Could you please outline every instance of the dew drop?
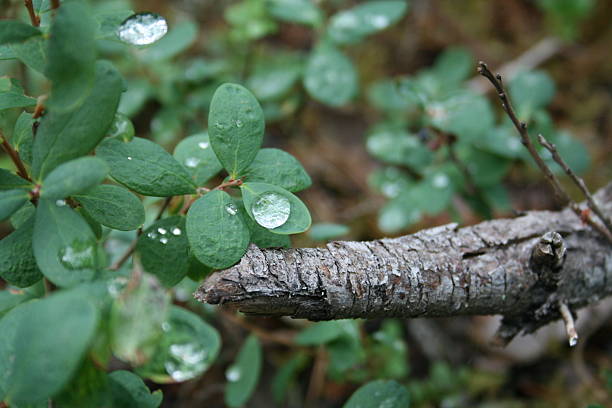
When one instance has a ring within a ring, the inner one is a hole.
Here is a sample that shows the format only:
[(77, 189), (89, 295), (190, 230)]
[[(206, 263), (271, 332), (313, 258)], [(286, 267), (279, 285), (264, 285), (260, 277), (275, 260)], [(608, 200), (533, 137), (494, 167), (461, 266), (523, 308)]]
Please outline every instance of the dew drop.
[(161, 238), (160, 239), (160, 243), (164, 245), (168, 243), (168, 239), (169, 238), (163, 237)]
[(237, 120), (236, 119), (235, 124), (237, 128), (242, 128), (243, 126), (243, 122), (241, 120)]
[(205, 359), (207, 353), (200, 345), (192, 343), (186, 343), (184, 344), (172, 344), (169, 348), (169, 359), (164, 363), (164, 367), (167, 373), (171, 376), (173, 380), (179, 382), (191, 379), (201, 374), (207, 367)]
[(63, 207), (67, 205), (66, 201), (62, 199), (58, 200), (57, 199), (55, 203), (57, 207)]
[(209, 144), (208, 142), (199, 142), (198, 145), (200, 149), (204, 149), (208, 148)]
[(167, 231), (165, 228), (161, 227), (160, 226), (157, 230), (159, 234), (164, 235), (168, 232)]
[(176, 227), (174, 227), (171, 232), (172, 234), (176, 236), (180, 236), (182, 232), (180, 228)]
[(161, 327), (164, 332), (168, 332), (171, 328), (171, 327), (170, 323), (166, 322), (163, 322), (161, 326)]
[(382, 15), (376, 15), (371, 18), (371, 23), (375, 28), (380, 29), (386, 28), (389, 24), (389, 19)]
[(253, 216), (258, 224), (266, 228), (271, 229), (281, 226), (289, 219), (290, 213), (290, 203), (287, 198), (277, 193), (272, 192), (268, 192), (260, 195), (254, 203), (251, 209)]
[(449, 177), (443, 174), (438, 174), (433, 178), (432, 182), (433, 186), (440, 189), (447, 187), (449, 184)]
[(216, 122), (215, 125), (216, 128), (220, 130), (224, 130), (225, 129), (225, 125), (224, 124), (220, 122)]
[(225, 376), (226, 374), (226, 379), (230, 382), (234, 382), (238, 381), (241, 377), (241, 370), (237, 367), (231, 367), (226, 371)]
[(147, 233), (147, 237), (151, 239), (157, 239), (158, 236), (156, 232), (155, 232), (152, 231)]
[(191, 168), (196, 168), (200, 162), (200, 159), (196, 157), (188, 157), (185, 161), (185, 166)]
[(154, 43), (163, 37), (168, 32), (168, 26), (166, 20), (161, 16), (154, 13), (145, 12), (135, 14), (127, 18), (119, 27), (117, 31), (117, 35), (120, 40), (126, 43), (136, 45), (146, 45)]
[(128, 155), (127, 160), (131, 160), (130, 161), (133, 159), (131, 158), (133, 157), (129, 156)]
[(63, 247), (59, 250), (58, 257), (61, 264), (66, 268), (72, 270), (76, 270), (88, 268), (93, 268), (95, 265), (95, 242), (89, 241), (73, 241), (70, 245)]
[(238, 211), (237, 207), (232, 203), (230, 203), (225, 206), (225, 211), (231, 215), (236, 215)]
[(133, 124), (127, 116), (119, 112), (115, 114), (115, 117), (108, 131), (107, 132), (107, 136), (113, 138), (118, 138), (126, 142), (130, 142), (133, 138), (135, 134), (135, 130)]

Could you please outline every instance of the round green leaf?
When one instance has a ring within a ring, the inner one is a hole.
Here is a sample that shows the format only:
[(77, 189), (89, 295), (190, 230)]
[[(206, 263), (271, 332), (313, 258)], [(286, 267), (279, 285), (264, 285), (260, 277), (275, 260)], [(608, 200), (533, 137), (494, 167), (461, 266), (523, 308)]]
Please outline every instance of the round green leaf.
[(328, 241), (342, 236), (348, 234), (350, 230), (347, 226), (342, 224), (326, 223), (319, 223), (313, 225), (309, 231), (310, 238), (317, 241)]
[(41, 197), (49, 199), (58, 199), (85, 192), (101, 183), (106, 177), (109, 171), (109, 167), (102, 159), (94, 157), (83, 157), (62, 164), (49, 173), (43, 182), (40, 194)]
[(28, 201), (29, 197), (28, 191), (20, 189), (13, 190), (0, 190), (0, 221), (7, 219), (13, 214), (17, 211)]
[(554, 96), (555, 92), (555, 84), (548, 74), (543, 71), (527, 71), (519, 73), (512, 79), (509, 89), (511, 100), (523, 120), (527, 120), (527, 117), (537, 109), (548, 105)]
[(239, 178), (249, 182), (259, 182), (271, 184), (281, 187), (292, 192), (297, 192), (309, 187), (313, 182), (299, 161), (292, 155), (282, 150), (271, 148), (264, 148), (259, 151), (250, 166), (243, 171)]
[(163, 285), (167, 287), (172, 287), (183, 279), (186, 275), (189, 269), (189, 245), (185, 229), (185, 218), (180, 216), (174, 216), (158, 220), (145, 230), (138, 240), (137, 246), (137, 250), (141, 255), (141, 261), (146, 271), (156, 276)]
[(217, 88), (211, 103), (208, 121), (208, 130), (212, 147), (220, 162), (230, 174), (234, 178), (252, 162), (261, 146), (265, 127), (263, 112), (258, 102), (252, 93), (240, 85), (226, 83)]
[(110, 386), (114, 408), (156, 408), (160, 406), (163, 398), (161, 389), (151, 393), (141, 378), (131, 372), (123, 370), (117, 370), (109, 374)]
[(127, 187), (143, 195), (162, 197), (194, 193), (196, 187), (188, 172), (167, 152), (160, 146), (153, 142), (142, 138), (134, 138), (131, 142), (125, 143), (116, 139), (105, 139), (96, 150), (97, 156), (105, 160), (110, 166), (110, 173), (113, 178)]
[(32, 239), (34, 227), (34, 218), (31, 217), (15, 231), (0, 241), (0, 276), (10, 284), (19, 287), (28, 287), (40, 280), (42, 275), (36, 263), (33, 252), (32, 245)]
[(193, 253), (199, 261), (215, 269), (224, 269), (239, 261), (246, 251), (250, 240), (250, 234), (247, 226), (233, 200), (227, 193), (219, 190), (213, 190), (195, 202), (188, 211), (186, 224), (187, 236)]
[(106, 184), (97, 186), (85, 193), (76, 195), (74, 197), (94, 220), (110, 228), (125, 231), (134, 230), (143, 224), (145, 216), (143, 205), (139, 198), (124, 188), (119, 186)]
[(354, 97), (358, 90), (357, 73), (355, 68), (351, 60), (338, 50), (333, 47), (326, 45), (322, 45), (317, 47), (311, 54), (306, 67), (303, 80), (304, 86), (309, 94), (316, 100), (327, 105), (334, 107), (338, 107), (346, 104)]
[(225, 374), (228, 381), (225, 391), (225, 403), (232, 408), (238, 408), (244, 405), (249, 399), (255, 389), (260, 377), (262, 365), (262, 348), (260, 342), (254, 335), (250, 335), (246, 340), (239, 352), (233, 365), (229, 367)]
[[(305, 231), (311, 226), (311, 217), (307, 208), (299, 198), (283, 188), (274, 185), (263, 183), (253, 183), (247, 182), (240, 187), (243, 195), (244, 205), (248, 215), (259, 224), (266, 227), (266, 219), (275, 218), (282, 215), (278, 212), (288, 212), (288, 217), (282, 225), (274, 228), (268, 228), (271, 232), (279, 234), (297, 234)], [(259, 200), (266, 198), (271, 193), (273, 199), (278, 199), (278, 206), (273, 201), (271, 206), (266, 206), (261, 216), (257, 216), (257, 211), (254, 211), (254, 206), (258, 205)]]
[(6, 169), (0, 168), (0, 191), (6, 190), (23, 189), (29, 190), (33, 187), (32, 183), (18, 176)]
[(202, 186), (211, 178), (215, 176), (223, 168), (214, 152), (210, 146), (210, 140), (207, 132), (203, 132), (186, 138), (179, 142), (174, 151), (174, 156), (187, 170), (191, 175), (197, 185)]
[(372, 131), (368, 136), (366, 144), (368, 152), (378, 159), (390, 164), (405, 165), (418, 171), (423, 168), (431, 162), (433, 154), (419, 139), (416, 135), (412, 135), (401, 129), (391, 126), (380, 126)]
[(392, 380), (375, 380), (359, 388), (344, 405), (343, 408), (378, 408), (382, 407), (389, 408), (410, 408), (410, 399), (408, 391), (405, 387)]
[(319, 7), (311, 0), (268, 0), (267, 4), (270, 14), (279, 20), (313, 26), (317, 26), (321, 24), (323, 19), (323, 14)]

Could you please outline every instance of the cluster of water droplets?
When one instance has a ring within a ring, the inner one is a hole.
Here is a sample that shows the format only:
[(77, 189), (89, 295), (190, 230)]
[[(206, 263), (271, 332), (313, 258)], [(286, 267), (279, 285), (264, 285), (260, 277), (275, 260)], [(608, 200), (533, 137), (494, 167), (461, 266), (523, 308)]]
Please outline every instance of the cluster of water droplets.
[(149, 231), (146, 235), (149, 239), (153, 240), (157, 240), (163, 245), (167, 244), (172, 237), (173, 236), (179, 236), (182, 234), (182, 230), (178, 227), (173, 227), (169, 229), (163, 227), (159, 227), (155, 230)]
[(66, 269), (76, 270), (96, 267), (95, 266), (96, 245), (95, 241), (79, 241), (77, 240), (66, 246), (60, 248), (58, 256), (60, 262)]
[(266, 192), (257, 197), (251, 208), (251, 211), (256, 222), (260, 225), (266, 228), (271, 229), (279, 227), (285, 224), (289, 218), (291, 210), (289, 199), (282, 195), (274, 192)]
[(168, 26), (166, 20), (161, 16), (154, 13), (145, 12), (135, 14), (124, 20), (117, 30), (117, 35), (120, 40), (126, 43), (136, 45), (146, 45), (154, 43), (163, 37), (168, 32)]
[(164, 367), (166, 371), (174, 381), (181, 382), (194, 378), (201, 374), (207, 367), (206, 359), (207, 353), (205, 349), (200, 344), (191, 342), (190, 343), (172, 344), (169, 348), (169, 352), (168, 359), (164, 362)]
[[(186, 158), (184, 162), (184, 166), (191, 168), (196, 168), (202, 161), (199, 157), (191, 156), (187, 158)], [(202, 141), (204, 142), (199, 142), (198, 145), (199, 149), (204, 150), (208, 149), (210, 144), (208, 143), (210, 142)]]
[(232, 203), (230, 203), (225, 206), (225, 211), (232, 216), (237, 214), (238, 213), (238, 209), (236, 205)]

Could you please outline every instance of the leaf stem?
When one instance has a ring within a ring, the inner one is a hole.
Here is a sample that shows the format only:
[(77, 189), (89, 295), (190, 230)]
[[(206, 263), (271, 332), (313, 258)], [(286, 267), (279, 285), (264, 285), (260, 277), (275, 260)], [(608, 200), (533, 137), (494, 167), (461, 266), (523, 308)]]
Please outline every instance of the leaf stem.
[(33, 182), (29, 175), (22, 161), (19, 156), (19, 154), (15, 151), (6, 138), (0, 131), (0, 137), (2, 146), (5, 151), (10, 157), (17, 169), (17, 174), (28, 181)]
[(24, 3), (29, 15), (31, 22), (32, 26), (39, 27), (40, 25), (40, 17), (36, 15), (36, 14), (34, 10), (32, 0), (24, 0)]

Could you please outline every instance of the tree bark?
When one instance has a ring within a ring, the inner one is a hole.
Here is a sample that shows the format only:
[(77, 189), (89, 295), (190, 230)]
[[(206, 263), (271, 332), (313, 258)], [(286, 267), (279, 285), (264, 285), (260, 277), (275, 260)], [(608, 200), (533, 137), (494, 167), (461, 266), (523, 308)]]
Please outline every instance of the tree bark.
[[(430, 317), (501, 314), (505, 318), (498, 334), (501, 340), (507, 341), (520, 331), (530, 332), (549, 322), (560, 318), (559, 305), (564, 304), (574, 310), (612, 294), (612, 245), (603, 237), (586, 225), (569, 209), (557, 212), (545, 211), (528, 212), (516, 218), (494, 220), (463, 228), (451, 224), (392, 239), (383, 239), (366, 242), (332, 242), (323, 248), (267, 249), (262, 250), (252, 246), (239, 264), (210, 276), (195, 293), (197, 300), (214, 304), (227, 303), (234, 305), (242, 312), (260, 315), (283, 315), (314, 320), (393, 317)], [(612, 182), (594, 196), (608, 218), (612, 213)]]

